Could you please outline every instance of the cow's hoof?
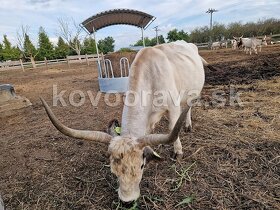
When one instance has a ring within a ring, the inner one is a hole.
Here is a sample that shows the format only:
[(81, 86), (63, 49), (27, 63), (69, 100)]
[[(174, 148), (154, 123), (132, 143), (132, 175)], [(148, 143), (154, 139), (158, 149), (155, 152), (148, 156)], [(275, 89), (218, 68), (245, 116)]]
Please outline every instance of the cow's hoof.
[(179, 162), (182, 160), (183, 156), (183, 154), (175, 153), (173, 155), (173, 159), (178, 161)]
[(188, 132), (192, 132), (192, 126), (186, 126), (188, 127), (184, 127), (184, 131), (187, 133)]

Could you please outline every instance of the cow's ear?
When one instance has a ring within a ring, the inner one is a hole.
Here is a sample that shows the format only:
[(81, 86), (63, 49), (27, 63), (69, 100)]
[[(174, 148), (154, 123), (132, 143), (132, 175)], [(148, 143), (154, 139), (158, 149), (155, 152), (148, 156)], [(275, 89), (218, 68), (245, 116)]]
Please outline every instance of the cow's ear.
[(147, 146), (144, 149), (143, 156), (146, 160), (146, 163), (151, 162), (149, 161), (155, 160), (157, 161), (162, 160), (161, 156), (152, 149), (151, 147)]
[(121, 128), (119, 123), (117, 119), (112, 119), (114, 120), (111, 120), (109, 124), (107, 129), (107, 133), (114, 137), (120, 135), (121, 131)]

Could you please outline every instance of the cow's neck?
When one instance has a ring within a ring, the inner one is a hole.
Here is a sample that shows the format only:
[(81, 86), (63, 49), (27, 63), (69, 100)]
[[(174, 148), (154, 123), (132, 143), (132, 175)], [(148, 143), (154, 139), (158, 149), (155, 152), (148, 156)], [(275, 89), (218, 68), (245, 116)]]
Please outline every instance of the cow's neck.
[[(152, 107), (150, 105), (146, 105), (142, 106), (142, 95), (144, 90), (148, 91), (152, 90), (151, 84), (153, 84), (152, 78), (147, 76), (150, 72), (147, 64), (141, 58), (137, 59), (139, 57), (143, 56), (144, 51), (140, 51), (136, 56), (135, 60), (138, 62), (133, 62), (131, 66), (129, 80), (128, 92), (131, 92), (138, 95), (139, 99), (137, 103), (133, 106), (124, 106), (122, 117), (122, 130), (121, 135), (129, 135), (137, 138), (142, 136), (148, 134), (149, 130), (149, 116), (151, 112)], [(135, 96), (128, 94), (126, 100), (133, 100)], [(152, 96), (147, 94), (147, 102), (152, 102)]]
[(137, 138), (143, 136), (147, 134), (148, 120), (148, 116), (146, 115), (150, 112), (147, 109), (147, 107), (139, 106), (141, 105), (137, 105), (132, 107), (130, 106), (124, 106), (122, 117), (122, 135), (129, 135)]

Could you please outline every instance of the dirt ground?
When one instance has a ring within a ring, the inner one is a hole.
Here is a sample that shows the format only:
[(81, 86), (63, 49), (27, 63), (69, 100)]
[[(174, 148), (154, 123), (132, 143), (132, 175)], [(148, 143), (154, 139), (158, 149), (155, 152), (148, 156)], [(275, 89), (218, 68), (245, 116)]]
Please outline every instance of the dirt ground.
[[(141, 197), (131, 209), (237, 209), (280, 209), (280, 88), (280, 46), (268, 46), (258, 55), (246, 56), (243, 52), (224, 49), (216, 51), (200, 51), (202, 56), (220, 70), (214, 72), (206, 69), (206, 84), (202, 94), (203, 105), (193, 107), (193, 129), (191, 133), (182, 130), (180, 135), (183, 146), (184, 156), (180, 163), (171, 159), (173, 150), (172, 146), (161, 146), (154, 148), (164, 159), (159, 162), (151, 162), (146, 166), (141, 184)], [(59, 119), (68, 126), (78, 129), (104, 130), (110, 120), (114, 118), (121, 119), (122, 105), (111, 107), (106, 106), (103, 94), (97, 107), (92, 106), (88, 95), (85, 96), (85, 103), (80, 107), (69, 106), (69, 95), (72, 90), (90, 91), (96, 97), (98, 87), (96, 66), (75, 66), (71, 69), (63, 65), (46, 70), (42, 68), (36, 70), (0, 72), (0, 83), (10, 83), (14, 85), (17, 94), (29, 98), (33, 106), (17, 111), (11, 116), (0, 116), (0, 193), (8, 210), (23, 209), (27, 210), (42, 209), (97, 209), (125, 209), (119, 201), (116, 190), (117, 186), (116, 178), (110, 172), (109, 161), (106, 155), (106, 145), (69, 138), (58, 132), (50, 122), (39, 100), (39, 96), (43, 96), (48, 103), (52, 105), (53, 84), (60, 91), (65, 90), (64, 98), (68, 106), (64, 107), (60, 104), (52, 109)], [(167, 132), (167, 119), (163, 118), (154, 132)], [(218, 92), (226, 101), (214, 99), (213, 93)], [(241, 102), (239, 105), (233, 102), (238, 100), (238, 95)], [(237, 100), (230, 101), (229, 96)]]

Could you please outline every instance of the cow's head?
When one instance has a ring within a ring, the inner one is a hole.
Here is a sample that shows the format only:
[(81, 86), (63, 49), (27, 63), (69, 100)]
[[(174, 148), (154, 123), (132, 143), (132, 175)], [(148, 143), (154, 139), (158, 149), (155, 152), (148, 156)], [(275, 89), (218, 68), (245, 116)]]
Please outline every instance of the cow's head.
[[(108, 150), (110, 157), (110, 161), (111, 171), (117, 176), (119, 184), (118, 194), (120, 199), (125, 202), (129, 202), (137, 199), (140, 195), (140, 182), (142, 178), (144, 166), (149, 160), (161, 158), (152, 149), (150, 146), (155, 146), (161, 144), (172, 144), (178, 137), (180, 129), (184, 123), (189, 107), (182, 112), (173, 129), (169, 134), (152, 134), (137, 138), (132, 136), (112, 135), (105, 133), (106, 132), (94, 131), (78, 130), (72, 129), (62, 124), (55, 116), (45, 101), (41, 97), (41, 100), (48, 115), (52, 123), (59, 131), (68, 136), (81, 139), (105, 143), (109, 145)], [(110, 126), (111, 127), (115, 125), (117, 121), (111, 121)]]
[(234, 41), (235, 39), (237, 43), (237, 47), (240, 48), (241, 47), (243, 43), (242, 42), (243, 35), (240, 37), (234, 37), (233, 35)]
[(266, 46), (269, 45), (267, 43), (267, 39), (266, 34), (263, 39), (262, 37), (262, 44)]

